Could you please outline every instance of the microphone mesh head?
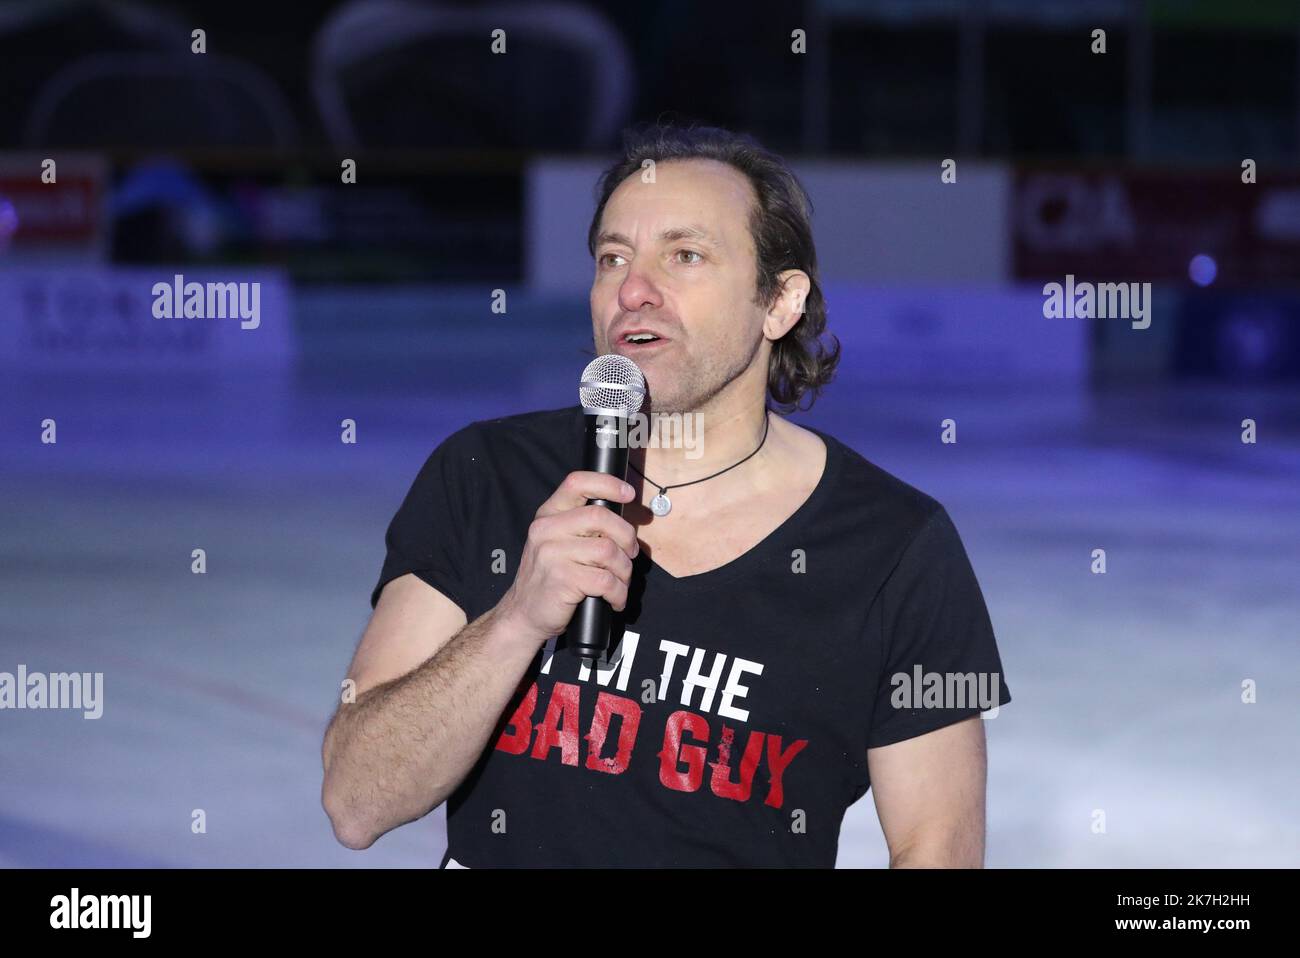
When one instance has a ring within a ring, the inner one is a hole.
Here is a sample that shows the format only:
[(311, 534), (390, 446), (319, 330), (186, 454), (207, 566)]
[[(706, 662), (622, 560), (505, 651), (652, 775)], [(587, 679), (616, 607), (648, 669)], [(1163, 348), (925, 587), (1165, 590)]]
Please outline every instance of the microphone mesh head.
[(585, 369), (580, 380), (580, 404), (590, 413), (612, 414), (626, 418), (639, 412), (645, 396), (645, 378), (639, 367), (627, 357), (612, 353), (595, 358)]

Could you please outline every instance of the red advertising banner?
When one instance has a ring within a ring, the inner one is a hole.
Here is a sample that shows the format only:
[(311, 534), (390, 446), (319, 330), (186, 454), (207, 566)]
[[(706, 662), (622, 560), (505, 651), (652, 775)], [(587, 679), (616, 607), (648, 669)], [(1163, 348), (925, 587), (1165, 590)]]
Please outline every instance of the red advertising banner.
[(1257, 171), (1259, 182), (1243, 182), (1244, 169), (1228, 166), (1220, 173), (1196, 172), (1021, 169), (1015, 172), (1011, 194), (1012, 272), (1017, 279), (1061, 282), (1067, 274), (1080, 280), (1177, 282), (1225, 286), (1300, 285), (1300, 172)]
[[(1, 154), (0, 163), (0, 246), (6, 258), (30, 258), (26, 254), (95, 260), (103, 257), (107, 232), (105, 205), (108, 163), (96, 156), (60, 154), (50, 158), (29, 154)], [(47, 160), (53, 160), (53, 167), (48, 167)]]

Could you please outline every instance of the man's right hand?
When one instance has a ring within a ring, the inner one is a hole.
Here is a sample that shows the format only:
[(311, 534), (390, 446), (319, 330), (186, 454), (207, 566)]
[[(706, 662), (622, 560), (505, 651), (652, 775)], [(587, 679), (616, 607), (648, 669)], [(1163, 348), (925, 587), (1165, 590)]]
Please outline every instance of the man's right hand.
[(515, 580), (496, 609), (541, 643), (566, 631), (577, 607), (588, 596), (604, 597), (615, 611), (625, 608), (632, 564), (640, 548), (633, 525), (603, 506), (586, 504), (590, 499), (629, 502), (636, 497), (635, 489), (616, 477), (592, 471), (575, 471), (568, 474), (555, 492), (538, 510), (529, 530)]

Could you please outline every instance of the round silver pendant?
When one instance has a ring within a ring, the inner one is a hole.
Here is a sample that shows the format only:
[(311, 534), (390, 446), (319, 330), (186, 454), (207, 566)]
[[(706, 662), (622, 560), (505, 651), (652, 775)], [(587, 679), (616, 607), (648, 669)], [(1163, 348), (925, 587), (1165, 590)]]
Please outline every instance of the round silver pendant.
[(653, 514), (661, 517), (667, 515), (671, 509), (671, 502), (667, 496), (660, 492), (651, 500), (650, 507)]

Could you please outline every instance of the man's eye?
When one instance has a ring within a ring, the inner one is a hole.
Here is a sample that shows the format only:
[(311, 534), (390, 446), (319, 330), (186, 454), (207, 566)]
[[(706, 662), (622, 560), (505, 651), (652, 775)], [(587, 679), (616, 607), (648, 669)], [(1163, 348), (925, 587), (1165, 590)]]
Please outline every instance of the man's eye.
[(618, 257), (620, 254), (610, 253), (605, 253), (600, 257), (601, 265), (608, 265), (607, 261), (609, 257)]
[[(683, 254), (698, 257), (702, 260), (702, 254), (700, 254), (696, 251), (688, 249), (683, 249), (678, 251), (679, 257)], [(687, 265), (693, 264), (700, 260), (693, 260)]]

